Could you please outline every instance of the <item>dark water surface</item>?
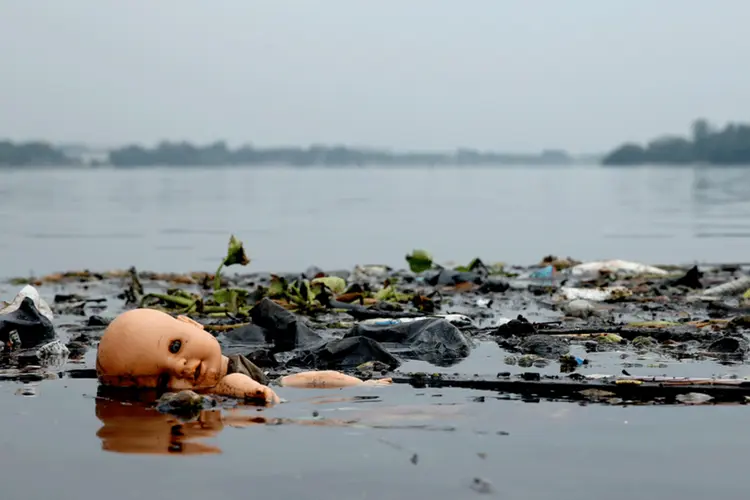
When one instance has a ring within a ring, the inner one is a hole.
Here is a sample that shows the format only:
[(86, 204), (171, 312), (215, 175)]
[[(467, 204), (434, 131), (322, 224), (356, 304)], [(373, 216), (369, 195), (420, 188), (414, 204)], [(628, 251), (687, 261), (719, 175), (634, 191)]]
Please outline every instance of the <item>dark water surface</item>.
[[(50, 498), (63, 499), (208, 498), (297, 498), (329, 500), (431, 498), (437, 500), (485, 496), (517, 499), (632, 498), (745, 499), (744, 460), (749, 442), (746, 407), (583, 407), (570, 403), (532, 403), (498, 400), (490, 394), (471, 391), (419, 389), (398, 386), (382, 389), (351, 389), (329, 392), (299, 390), (280, 393), (293, 401), (270, 410), (249, 412), (249, 416), (282, 417), (301, 420), (279, 425), (255, 424), (240, 428), (217, 424), (204, 426), (203, 454), (130, 454), (101, 450), (106, 446), (123, 452), (139, 444), (142, 451), (163, 452), (183, 439), (169, 422), (146, 421), (108, 413), (92, 398), (96, 390), (94, 380), (48, 381), (37, 387), (38, 397), (14, 395), (20, 384), (6, 383), (0, 386), (0, 415), (4, 429), (0, 436), (0, 479), (4, 498), (11, 500)], [(361, 424), (345, 427), (308, 426), (313, 410), (326, 419), (360, 419)], [(352, 400), (357, 396), (378, 396), (375, 400)]]
[(235, 168), (98, 170), (72, 169), (0, 170), (0, 276), (37, 274), (73, 269), (103, 270), (134, 265), (142, 269), (165, 271), (213, 270), (224, 251), (228, 234), (235, 233), (245, 242), (255, 271), (300, 271), (313, 264), (325, 268), (349, 268), (355, 264), (378, 263), (403, 266), (405, 253), (417, 246), (430, 250), (439, 261), (467, 261), (478, 255), (488, 260), (530, 265), (551, 252), (581, 259), (618, 258), (659, 263), (716, 262), (750, 260), (750, 168), (647, 168), (609, 169), (593, 166), (569, 168), (373, 168), (351, 169)]
[[(420, 499), (444, 500), (482, 496), (519, 499), (745, 498), (744, 461), (749, 443), (747, 406), (622, 407), (510, 400), (490, 392), (449, 389), (415, 389), (405, 386), (322, 391), (279, 389), (288, 402), (271, 409), (202, 414), (200, 421), (182, 425), (173, 418), (95, 398), (95, 380), (63, 379), (29, 385), (0, 381), (0, 499), (205, 498)], [(279, 169), (0, 170), (0, 277), (86, 268), (100, 270), (130, 266), (159, 271), (214, 270), (232, 232), (242, 239), (252, 259), (250, 270), (301, 270), (313, 264), (326, 268), (348, 268), (361, 262), (404, 266), (404, 254), (414, 247), (428, 248), (439, 261), (469, 261), (473, 256), (527, 265), (552, 252), (582, 259), (619, 258), (657, 263), (750, 261), (750, 169), (608, 169), (584, 167), (510, 169)], [(628, 363), (639, 362), (638, 375), (747, 376), (746, 365), (723, 366), (713, 362), (676, 361), (652, 354), (626, 359), (612, 351), (585, 368), (586, 373), (617, 373)], [(505, 354), (495, 343), (484, 343), (456, 367), (438, 368), (422, 362), (406, 362), (401, 370), (477, 373), (488, 377), (499, 371), (528, 371), (502, 362)], [(2, 282), (0, 299), (11, 300), (19, 287)], [(47, 284), (39, 289), (47, 301), (65, 289)], [(94, 351), (85, 356), (83, 367), (94, 367)]]

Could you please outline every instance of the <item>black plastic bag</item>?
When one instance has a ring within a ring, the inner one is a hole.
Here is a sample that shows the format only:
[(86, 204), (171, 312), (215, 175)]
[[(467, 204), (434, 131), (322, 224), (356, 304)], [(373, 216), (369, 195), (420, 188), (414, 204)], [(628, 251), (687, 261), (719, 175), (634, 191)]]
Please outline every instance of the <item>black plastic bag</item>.
[(471, 343), (468, 337), (452, 324), (441, 318), (428, 318), (393, 324), (378, 325), (368, 324), (357, 324), (346, 334), (345, 338), (363, 336), (385, 344), (396, 344), (400, 347), (406, 347), (403, 357), (423, 360), (438, 366), (449, 366), (465, 358), (471, 352)]
[(22, 301), (17, 309), (11, 312), (0, 315), (0, 341), (7, 344), (10, 339), (10, 335), (13, 331), (17, 332), (21, 343), (21, 347), (25, 349), (38, 346), (56, 339), (56, 334), (53, 326), (50, 320), (39, 312), (31, 298), (25, 297)]
[(350, 369), (371, 361), (379, 361), (385, 364), (391, 369), (395, 369), (400, 365), (400, 361), (377, 342), (369, 338), (363, 337), (349, 337), (344, 339), (332, 340), (302, 353), (288, 362), (288, 366), (322, 369)]
[(315, 332), (296, 315), (266, 297), (261, 300), (251, 311), (252, 322), (265, 330), (266, 341), (273, 344), (275, 352), (284, 352), (293, 350), (299, 347), (305, 347), (322, 340), (321, 336)]

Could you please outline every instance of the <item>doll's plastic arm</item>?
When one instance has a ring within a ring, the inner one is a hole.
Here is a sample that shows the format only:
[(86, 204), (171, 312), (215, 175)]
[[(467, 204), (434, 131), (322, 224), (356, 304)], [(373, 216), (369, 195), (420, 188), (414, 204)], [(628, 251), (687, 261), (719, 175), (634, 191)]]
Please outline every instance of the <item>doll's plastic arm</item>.
[(241, 373), (234, 373), (228, 375), (221, 379), (217, 385), (210, 391), (215, 394), (252, 401), (261, 402), (264, 404), (278, 404), (280, 399), (272, 389), (257, 382), (251, 378)]
[(327, 370), (322, 371), (312, 371), (302, 372), (282, 377), (279, 382), (283, 386), (299, 388), (340, 388), (361, 385), (387, 385), (391, 383), (392, 379), (383, 379), (364, 382), (360, 379), (337, 371)]

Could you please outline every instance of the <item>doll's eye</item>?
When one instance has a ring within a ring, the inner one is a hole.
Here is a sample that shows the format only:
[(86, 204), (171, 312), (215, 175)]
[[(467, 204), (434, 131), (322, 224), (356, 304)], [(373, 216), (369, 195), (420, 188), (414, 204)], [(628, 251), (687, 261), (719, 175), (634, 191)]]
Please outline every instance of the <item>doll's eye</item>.
[(170, 343), (169, 347), (169, 351), (174, 354), (178, 353), (180, 351), (181, 347), (181, 340), (174, 340)]

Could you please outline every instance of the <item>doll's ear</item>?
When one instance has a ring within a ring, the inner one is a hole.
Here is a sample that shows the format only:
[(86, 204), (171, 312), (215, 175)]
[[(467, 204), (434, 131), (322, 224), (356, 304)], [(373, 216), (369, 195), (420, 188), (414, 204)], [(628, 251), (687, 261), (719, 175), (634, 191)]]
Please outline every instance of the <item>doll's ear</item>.
[(176, 319), (185, 323), (190, 324), (202, 330), (204, 329), (203, 325), (192, 319), (188, 317), (183, 315), (178, 315)]

